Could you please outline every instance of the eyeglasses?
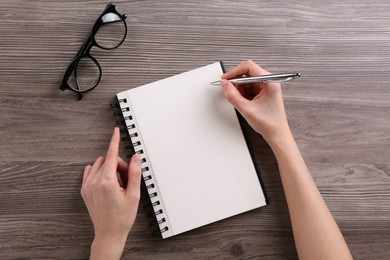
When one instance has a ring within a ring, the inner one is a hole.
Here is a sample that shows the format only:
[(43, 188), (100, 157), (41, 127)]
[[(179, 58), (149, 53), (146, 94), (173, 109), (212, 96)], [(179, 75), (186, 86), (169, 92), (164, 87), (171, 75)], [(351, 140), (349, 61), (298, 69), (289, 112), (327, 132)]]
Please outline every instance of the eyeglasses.
[(116, 10), (114, 4), (110, 3), (106, 7), (93, 26), (91, 34), (82, 46), (74, 59), (65, 72), (62, 82), (60, 86), (60, 90), (64, 91), (68, 89), (77, 93), (79, 101), (83, 98), (83, 94), (94, 89), (100, 82), (102, 75), (102, 70), (97, 60), (91, 56), (90, 51), (92, 47), (96, 46), (102, 49), (111, 50), (120, 46), (125, 40), (127, 32), (127, 26), (125, 20), (128, 16), (125, 14), (121, 15)]

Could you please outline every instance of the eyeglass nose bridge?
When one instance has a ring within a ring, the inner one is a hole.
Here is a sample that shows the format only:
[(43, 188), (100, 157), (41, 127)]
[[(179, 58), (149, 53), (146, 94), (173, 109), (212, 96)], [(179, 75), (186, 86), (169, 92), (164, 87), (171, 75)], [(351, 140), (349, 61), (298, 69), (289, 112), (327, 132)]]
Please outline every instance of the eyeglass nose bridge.
[(82, 46), (78, 52), (76, 56), (76, 59), (82, 56), (90, 55), (89, 53), (92, 48), (95, 44), (94, 43), (93, 35), (91, 34)]

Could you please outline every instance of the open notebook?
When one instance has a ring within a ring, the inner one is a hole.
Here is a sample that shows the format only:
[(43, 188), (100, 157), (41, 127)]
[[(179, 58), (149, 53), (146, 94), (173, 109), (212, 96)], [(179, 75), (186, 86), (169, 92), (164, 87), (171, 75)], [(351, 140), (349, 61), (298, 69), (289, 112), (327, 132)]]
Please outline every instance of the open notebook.
[(142, 156), (142, 172), (163, 238), (167, 238), (192, 229), (263, 206), (267, 204), (261, 181), (249, 151), (235, 110), (225, 99), (221, 87), (208, 84), (219, 79), (223, 72), (223, 64), (218, 62), (117, 94), (117, 98), (135, 151)]

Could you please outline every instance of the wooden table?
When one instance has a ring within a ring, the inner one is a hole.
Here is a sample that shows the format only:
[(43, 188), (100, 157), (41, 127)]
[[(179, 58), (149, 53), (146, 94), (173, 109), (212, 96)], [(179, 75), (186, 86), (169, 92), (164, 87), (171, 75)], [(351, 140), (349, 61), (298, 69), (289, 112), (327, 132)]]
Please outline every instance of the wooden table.
[[(118, 92), (220, 60), (230, 68), (245, 59), (252, 59), (271, 72), (300, 71), (301, 79), (284, 84), (284, 98), (290, 124), (302, 153), (319, 188), (342, 231), (355, 259), (390, 259), (390, 2), (386, 0), (304, 1), (146, 1), (121, 1), (117, 3), (119, 12), (127, 12), (128, 35), (123, 45), (112, 52), (94, 48), (93, 53), (103, 68), (103, 78), (98, 87), (78, 103), (73, 92), (58, 90), (65, 70), (88, 35), (95, 20), (107, 3), (103, 1), (38, 1), (17, 0), (0, 2), (0, 156), (1, 160), (0, 183), (0, 259), (56, 258), (67, 259), (87, 258), (93, 235), (93, 227), (80, 194), (83, 167), (105, 152), (115, 123), (110, 106), (111, 99)], [(274, 155), (260, 136), (251, 132), (250, 141), (255, 147), (255, 156), (261, 170), (271, 203), (266, 207), (224, 220), (166, 240), (153, 234), (146, 215), (150, 212), (144, 195), (122, 259), (293, 259), (297, 258), (285, 199)]]

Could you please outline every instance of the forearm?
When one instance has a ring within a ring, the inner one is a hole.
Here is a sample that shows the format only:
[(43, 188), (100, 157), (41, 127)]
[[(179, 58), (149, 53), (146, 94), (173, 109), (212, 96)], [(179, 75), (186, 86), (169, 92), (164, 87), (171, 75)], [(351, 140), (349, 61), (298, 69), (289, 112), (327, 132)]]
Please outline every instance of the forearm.
[(278, 140), (269, 141), (271, 147), (277, 159), (281, 178), (290, 214), (294, 237), (298, 253), (300, 259), (352, 259), (351, 255), (343, 237), (335, 221), (311, 176), (289, 129), (282, 138)]

